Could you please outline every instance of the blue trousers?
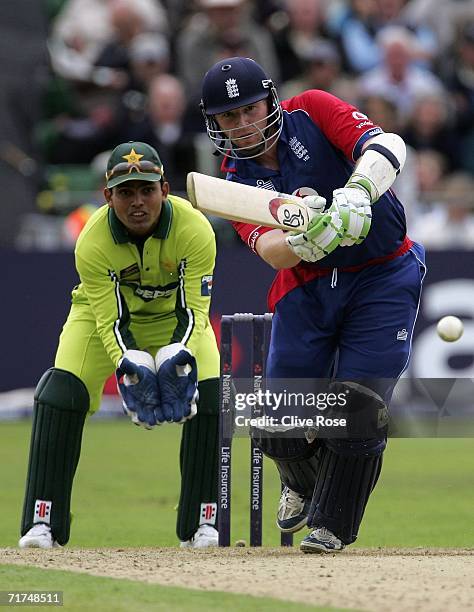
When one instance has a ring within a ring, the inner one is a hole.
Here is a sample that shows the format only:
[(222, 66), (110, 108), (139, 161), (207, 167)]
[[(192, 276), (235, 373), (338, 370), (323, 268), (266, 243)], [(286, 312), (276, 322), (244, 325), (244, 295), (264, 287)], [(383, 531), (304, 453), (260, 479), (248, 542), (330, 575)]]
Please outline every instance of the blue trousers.
[(423, 278), (425, 274), (424, 250), (421, 245), (415, 244), (406, 254), (384, 263), (370, 266), (358, 272), (342, 272), (335, 269), (332, 276), (320, 277), (291, 291), (278, 302), (274, 313), (267, 368), (267, 377), (281, 379), (302, 378), (328, 378), (332, 376), (338, 379), (358, 381), (378, 380), (377, 391), (388, 403), (397, 380), (409, 363), (413, 332), (419, 305)]

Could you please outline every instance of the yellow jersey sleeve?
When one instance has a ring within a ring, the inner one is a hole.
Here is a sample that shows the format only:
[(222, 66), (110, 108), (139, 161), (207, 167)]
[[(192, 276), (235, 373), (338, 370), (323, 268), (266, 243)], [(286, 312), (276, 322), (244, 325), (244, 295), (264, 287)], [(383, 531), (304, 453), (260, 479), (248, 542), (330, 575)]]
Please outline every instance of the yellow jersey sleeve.
[(184, 343), (195, 355), (202, 332), (209, 323), (209, 313), (213, 274), (215, 265), (216, 251), (215, 235), (210, 224), (202, 214), (192, 208), (188, 212), (189, 216), (188, 223), (182, 223), (182, 229), (177, 236), (177, 245), (179, 284), (176, 297), (175, 314), (177, 322), (171, 341)]

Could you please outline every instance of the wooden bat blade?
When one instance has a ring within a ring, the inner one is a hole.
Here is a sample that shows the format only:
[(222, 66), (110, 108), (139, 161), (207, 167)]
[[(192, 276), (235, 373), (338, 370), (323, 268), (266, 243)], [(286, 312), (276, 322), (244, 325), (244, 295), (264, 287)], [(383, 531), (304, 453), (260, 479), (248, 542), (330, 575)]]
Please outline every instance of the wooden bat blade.
[(276, 192), (269, 190), (237, 183), (209, 176), (195, 172), (190, 172), (187, 177), (187, 187), (188, 197), (194, 207), (206, 213), (227, 219), (286, 230), (292, 230), (305, 231), (313, 215), (300, 197)]

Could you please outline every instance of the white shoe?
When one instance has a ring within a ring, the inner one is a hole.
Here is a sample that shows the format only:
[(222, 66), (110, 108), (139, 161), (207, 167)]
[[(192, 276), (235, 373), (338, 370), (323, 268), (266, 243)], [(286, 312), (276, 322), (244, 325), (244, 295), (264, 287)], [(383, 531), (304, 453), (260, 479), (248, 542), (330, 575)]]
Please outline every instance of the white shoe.
[(304, 497), (296, 492), (285, 486), (281, 494), (277, 516), (277, 525), (281, 532), (286, 533), (293, 533), (303, 528), (306, 524), (311, 502), (311, 500)]
[(180, 542), (180, 548), (205, 548), (218, 546), (218, 533), (216, 529), (209, 525), (205, 524), (200, 526), (194, 535), (190, 540)]
[(35, 548), (48, 549), (57, 547), (61, 547), (57, 542), (53, 540), (51, 529), (47, 524), (37, 524), (28, 531), (24, 536), (19, 539), (19, 548)]
[(310, 534), (303, 539), (300, 545), (300, 550), (307, 553), (331, 553), (340, 551), (344, 549), (345, 545), (341, 540), (325, 527), (320, 527), (314, 529)]

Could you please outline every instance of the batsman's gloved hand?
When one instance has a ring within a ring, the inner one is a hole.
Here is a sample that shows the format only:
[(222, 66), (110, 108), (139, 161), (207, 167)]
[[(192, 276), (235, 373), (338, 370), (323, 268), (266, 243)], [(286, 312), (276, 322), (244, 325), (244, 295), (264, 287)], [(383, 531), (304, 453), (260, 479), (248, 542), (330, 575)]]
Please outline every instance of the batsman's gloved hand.
[(132, 422), (151, 430), (157, 423), (155, 412), (158, 408), (160, 400), (154, 359), (148, 352), (137, 350), (127, 350), (118, 363), (116, 374), (118, 389), (121, 394), (124, 412), (131, 417)]
[(372, 210), (370, 199), (368, 193), (361, 188), (351, 187), (345, 187), (333, 191), (333, 200), (329, 211), (336, 210), (343, 223), (344, 233), (344, 237), (339, 246), (351, 246), (355, 244), (361, 244), (368, 234), (371, 228)]
[(326, 200), (319, 196), (305, 196), (304, 201), (315, 213), (308, 226), (307, 230), (302, 233), (298, 233), (294, 232), (287, 236), (285, 240), (289, 248), (301, 259), (308, 262), (315, 262), (325, 257), (333, 251), (341, 242), (344, 236), (343, 225), (336, 207), (325, 212), (324, 211)]
[(316, 195), (303, 196), (303, 204), (309, 208), (313, 217), (318, 214), (323, 213), (327, 203), (325, 198), (321, 196)]
[(155, 359), (158, 383), (160, 394), (160, 407), (155, 412), (157, 422), (170, 422), (181, 423), (193, 417), (197, 412), (198, 387), (196, 361), (190, 350), (180, 343), (174, 343), (161, 348), (158, 352)]

